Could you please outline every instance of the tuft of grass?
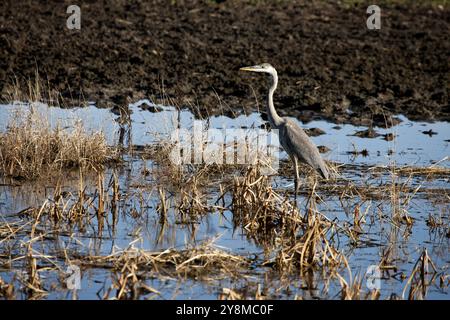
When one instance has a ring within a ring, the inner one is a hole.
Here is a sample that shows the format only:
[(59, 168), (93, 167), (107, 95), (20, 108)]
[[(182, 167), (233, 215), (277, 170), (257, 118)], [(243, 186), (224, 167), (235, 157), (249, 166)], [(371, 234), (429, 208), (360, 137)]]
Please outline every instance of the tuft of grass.
[(290, 273), (298, 269), (302, 275), (308, 270), (319, 268), (323, 269), (328, 268), (332, 270), (346, 263), (345, 257), (342, 252), (335, 248), (330, 240), (332, 234), (335, 226), (326, 218), (316, 211), (310, 210), (303, 231), (293, 238), (284, 240), (276, 260), (276, 267), (281, 271)]
[(160, 293), (146, 284), (144, 280), (154, 277), (166, 277), (182, 279), (186, 278), (207, 281), (229, 278), (242, 278), (242, 270), (248, 269), (249, 261), (244, 257), (230, 253), (216, 246), (209, 240), (197, 246), (189, 246), (179, 250), (172, 248), (161, 251), (152, 252), (136, 248), (132, 246), (122, 251), (114, 253), (108, 256), (80, 256), (71, 261), (83, 267), (96, 268), (94, 267), (109, 268), (115, 270), (115, 279), (105, 298), (109, 298), (110, 291), (116, 290), (115, 299), (136, 299), (140, 296), (150, 293), (154, 295), (160, 295)]
[(292, 237), (303, 222), (303, 220), (298, 209), (290, 203), (289, 198), (274, 191), (269, 177), (260, 174), (260, 166), (249, 166), (242, 176), (234, 177), (233, 183), (231, 187), (224, 187), (225, 192), (230, 192), (232, 197), (231, 206), (233, 213), (233, 224), (236, 226), (241, 226), (248, 236), (266, 248), (268, 248), (276, 245), (276, 240), (280, 235)]
[(55, 90), (48, 80), (46, 81), (41, 76), (37, 68), (35, 71), (34, 77), (26, 79), (24, 78), (13, 77), (9, 82), (5, 84), (5, 88), (1, 95), (0, 100), (5, 103), (20, 102), (26, 102), (30, 103), (35, 102), (45, 103), (50, 106), (57, 106), (62, 108), (86, 106), (87, 102), (82, 94), (77, 96), (71, 94), (70, 98), (64, 98), (58, 90)]
[(52, 174), (59, 173), (64, 169), (75, 169), (80, 168), (90, 170), (100, 171), (108, 161), (112, 160), (113, 151), (108, 146), (103, 132), (99, 131), (90, 133), (85, 130), (83, 125), (79, 120), (72, 131), (59, 125), (52, 127), (47, 119), (30, 105), (30, 112), (25, 117), (22, 112), (16, 113), (8, 125), (6, 132), (0, 133), (0, 175), (20, 179), (33, 179)]

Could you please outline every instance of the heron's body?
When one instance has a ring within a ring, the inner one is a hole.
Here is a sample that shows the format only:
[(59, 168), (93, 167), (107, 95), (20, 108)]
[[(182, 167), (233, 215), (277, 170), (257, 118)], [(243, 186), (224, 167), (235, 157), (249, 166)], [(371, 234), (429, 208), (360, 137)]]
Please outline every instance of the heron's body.
[(296, 177), (295, 178), (295, 188), (297, 192), (299, 176), (298, 167), (299, 162), (307, 164), (317, 171), (323, 178), (328, 179), (329, 175), (328, 169), (317, 148), (315, 145), (301, 127), (293, 120), (286, 117), (280, 117), (276, 111), (273, 102), (273, 94), (276, 89), (278, 81), (277, 71), (269, 64), (264, 63), (264, 64), (248, 67), (240, 68), (244, 71), (261, 72), (271, 75), (271, 84), (268, 95), (267, 108), (268, 116), (271, 127), (278, 130), (279, 137), (281, 145), (290, 157), (294, 165)]
[(284, 123), (278, 127), (279, 132), (280, 142), (285, 151), (286, 151), (294, 162), (296, 161), (310, 165), (314, 169), (324, 178), (328, 179), (329, 175), (327, 167), (320, 154), (317, 148), (310, 139), (308, 135), (303, 131), (293, 119), (284, 118)]

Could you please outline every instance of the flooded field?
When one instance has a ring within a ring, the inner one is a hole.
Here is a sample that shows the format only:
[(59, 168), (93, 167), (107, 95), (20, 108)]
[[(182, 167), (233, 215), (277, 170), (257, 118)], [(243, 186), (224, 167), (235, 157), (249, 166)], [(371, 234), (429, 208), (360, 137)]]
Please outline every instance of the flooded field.
[[(279, 169), (269, 176), (260, 175), (260, 165), (174, 165), (169, 159), (170, 136), (179, 127), (191, 129), (195, 119), (190, 111), (154, 104), (146, 99), (129, 105), (129, 112), (118, 114), (91, 104), (85, 108), (63, 109), (40, 104), (0, 105), (0, 132), (9, 132), (11, 123), (20, 119), (48, 120), (49, 128), (72, 132), (81, 123), (86, 135), (103, 134), (112, 156), (101, 167), (64, 170), (59, 174), (31, 179), (4, 175), (0, 181), (0, 297), (59, 299), (77, 298), (84, 299), (128, 298), (143, 299), (328, 299), (355, 298), (406, 299), (449, 299), (450, 189), (450, 128), (448, 122), (413, 122), (398, 114), (400, 124), (387, 128), (369, 128), (318, 121), (300, 125), (319, 134), (311, 138), (317, 145), (327, 147), (323, 156), (336, 171), (330, 181), (318, 180), (308, 169), (302, 170), (299, 197), (294, 201), (292, 165), (281, 148)], [(267, 127), (260, 113), (234, 117), (215, 116), (202, 120), (204, 128), (249, 130)]]

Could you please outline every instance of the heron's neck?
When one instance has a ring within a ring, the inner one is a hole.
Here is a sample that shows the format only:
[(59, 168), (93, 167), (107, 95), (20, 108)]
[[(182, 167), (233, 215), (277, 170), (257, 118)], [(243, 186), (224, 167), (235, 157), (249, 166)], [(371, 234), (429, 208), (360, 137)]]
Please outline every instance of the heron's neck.
[(277, 73), (273, 73), (272, 76), (272, 82), (268, 95), (268, 115), (269, 121), (272, 127), (276, 128), (281, 125), (283, 121), (282, 119), (277, 113), (274, 106), (273, 99), (273, 94), (277, 87), (278, 79)]

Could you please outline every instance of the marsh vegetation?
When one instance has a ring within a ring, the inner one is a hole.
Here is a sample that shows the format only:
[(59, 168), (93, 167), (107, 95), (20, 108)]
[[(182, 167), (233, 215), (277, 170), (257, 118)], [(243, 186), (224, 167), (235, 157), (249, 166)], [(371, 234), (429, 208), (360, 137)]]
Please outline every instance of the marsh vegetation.
[[(410, 131), (422, 128), (422, 124), (400, 125), (392, 127), (393, 140), (357, 137), (342, 134), (333, 140), (347, 150), (338, 149), (330, 142), (337, 132), (354, 132), (361, 129), (350, 126), (332, 129), (336, 125), (323, 122), (311, 124), (325, 128), (324, 134), (312, 138), (331, 147), (325, 157), (334, 174), (329, 181), (320, 180), (306, 167), (301, 168), (303, 179), (298, 200), (294, 201), (291, 164), (282, 152), (279, 170), (269, 176), (261, 173), (270, 162), (251, 165), (199, 164), (175, 165), (168, 160), (171, 144), (168, 135), (174, 127), (173, 119), (189, 124), (195, 117), (187, 110), (156, 105), (147, 100), (132, 104), (118, 115), (94, 106), (72, 110), (37, 102), (32, 96), (22, 94), (0, 109), (6, 123), (0, 123), (0, 297), (7, 299), (82, 298), (91, 299), (151, 299), (174, 298), (267, 299), (407, 299), (444, 298), (448, 295), (450, 219), (448, 143), (443, 142), (442, 137), (421, 137), (441, 146), (420, 151), (421, 145), (399, 143)], [(225, 126), (253, 128), (265, 125), (259, 113), (231, 118), (220, 116), (203, 119), (207, 126), (221, 128)], [(67, 288), (68, 266), (77, 266), (81, 272), (80, 290)], [(366, 285), (372, 275), (365, 272), (371, 265), (381, 272), (379, 289)], [(361, 145), (369, 145), (367, 158), (360, 154)], [(103, 127), (109, 117), (114, 127)], [(410, 157), (420, 158), (411, 166)], [(368, 140), (379, 146), (374, 151)]]

